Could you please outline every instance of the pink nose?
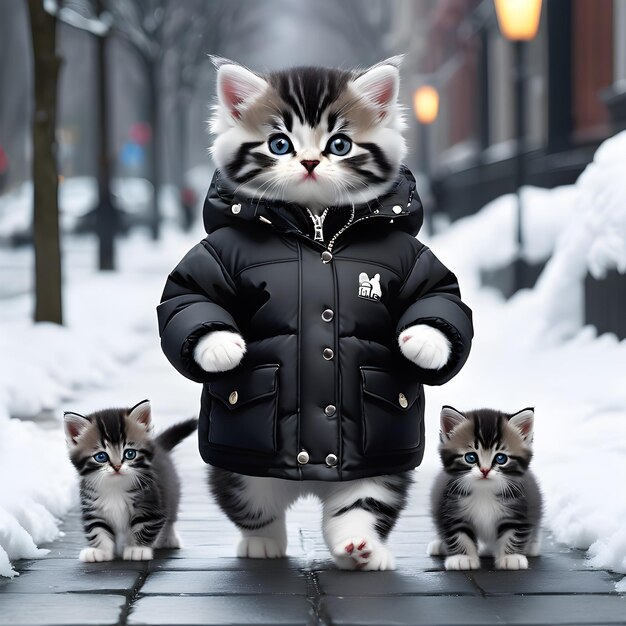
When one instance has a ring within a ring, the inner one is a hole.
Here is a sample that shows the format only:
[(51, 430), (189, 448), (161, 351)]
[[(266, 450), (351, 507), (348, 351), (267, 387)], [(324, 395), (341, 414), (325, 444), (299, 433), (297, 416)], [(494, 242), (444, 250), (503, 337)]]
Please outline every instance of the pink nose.
[(319, 160), (302, 160), (301, 163), (308, 173), (312, 173), (315, 168), (320, 162)]
[(121, 465), (113, 465), (114, 470), (117, 472), (119, 472), (121, 468)]
[(491, 468), (482, 468), (481, 466), (480, 470), (483, 475), (484, 478), (487, 478)]

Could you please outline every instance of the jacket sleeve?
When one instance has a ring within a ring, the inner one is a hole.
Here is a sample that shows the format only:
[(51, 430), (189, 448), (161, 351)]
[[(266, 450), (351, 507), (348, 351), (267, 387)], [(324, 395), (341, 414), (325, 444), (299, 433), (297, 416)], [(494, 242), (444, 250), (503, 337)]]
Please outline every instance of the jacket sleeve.
[(206, 382), (211, 376), (196, 364), (193, 358), (193, 349), (201, 336), (215, 330), (226, 330), (240, 332), (234, 318), (228, 311), (229, 305), (232, 311), (235, 294), (235, 285), (212, 246), (205, 240), (189, 251), (168, 277), (157, 312), (162, 349), (168, 359), (180, 373), (196, 382)]
[(430, 370), (419, 368), (421, 381), (430, 385), (441, 385), (448, 381), (458, 373), (465, 363), (469, 355), (473, 334), (472, 313), (469, 307), (462, 302), (456, 276), (440, 262), (428, 247), (424, 246), (419, 249), (413, 266), (397, 295), (405, 307), (397, 325), (397, 336), (406, 328), (416, 324), (426, 324), (436, 328), (445, 334), (451, 343), (452, 351), (448, 364), (439, 370)]

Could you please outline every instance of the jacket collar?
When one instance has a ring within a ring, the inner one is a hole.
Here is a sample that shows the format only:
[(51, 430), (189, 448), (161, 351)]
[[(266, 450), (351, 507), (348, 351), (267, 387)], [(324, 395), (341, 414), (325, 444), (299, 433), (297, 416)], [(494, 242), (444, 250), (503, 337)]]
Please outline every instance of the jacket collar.
[[(311, 224), (304, 208), (299, 204), (262, 199), (246, 198), (234, 194), (232, 188), (220, 170), (216, 170), (205, 201), (203, 211), (203, 219), (206, 232), (210, 233), (224, 226), (234, 226), (242, 220), (249, 221), (259, 220), (271, 224), (280, 231), (297, 231), (305, 234), (309, 232)], [(370, 202), (355, 207), (355, 221), (363, 217), (375, 215), (390, 218), (396, 227), (416, 236), (423, 222), (423, 207), (416, 190), (415, 179), (408, 168), (402, 164), (396, 180), (388, 192)]]

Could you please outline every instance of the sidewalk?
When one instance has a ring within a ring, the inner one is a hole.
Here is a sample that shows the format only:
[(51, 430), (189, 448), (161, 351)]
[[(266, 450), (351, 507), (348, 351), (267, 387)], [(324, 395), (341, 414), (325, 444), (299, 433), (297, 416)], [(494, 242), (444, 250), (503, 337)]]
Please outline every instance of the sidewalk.
[(0, 626), (50, 625), (119, 625), (160, 624), (165, 625), (236, 624), (416, 624), (433, 625), (548, 624), (626, 624), (626, 598), (614, 593), (614, 583), (620, 576), (586, 568), (581, 553), (546, 542), (543, 556), (531, 561), (531, 570), (519, 572), (495, 572), (490, 568), (470, 573), (443, 571), (442, 560), (424, 556), (432, 525), (425, 511), (425, 495), (418, 481), (409, 510), (390, 539), (397, 557), (398, 569), (394, 572), (369, 573), (336, 571), (329, 559), (318, 528), (319, 509), (312, 500), (299, 504), (289, 519), (290, 542), (288, 559), (259, 561), (233, 558), (236, 533), (208, 497), (203, 481), (204, 470), (194, 457), (195, 442), (187, 441), (176, 454), (181, 473), (187, 477), (178, 527), (185, 546), (181, 551), (163, 551), (153, 562), (135, 563), (81, 564), (76, 557), (84, 542), (77, 510), (64, 522), (65, 537), (48, 546), (50, 552), (46, 559), (20, 563), (21, 576), (0, 582)]
[[(621, 576), (586, 567), (582, 553), (545, 541), (544, 555), (531, 561), (531, 570), (519, 572), (494, 572), (485, 560), (485, 569), (477, 572), (444, 572), (442, 559), (425, 557), (426, 546), (433, 533), (427, 510), (429, 476), (426, 470), (419, 471), (409, 507), (389, 540), (397, 558), (397, 572), (337, 572), (330, 560), (320, 532), (320, 509), (315, 501), (300, 502), (288, 517), (290, 539), (287, 560), (246, 560), (233, 557), (237, 533), (209, 497), (204, 481), (205, 471), (192, 436), (175, 450), (175, 458), (184, 486), (178, 529), (185, 547), (178, 551), (161, 551), (153, 562), (83, 564), (76, 559), (84, 541), (78, 510), (72, 511), (62, 526), (65, 536), (46, 547), (51, 550), (45, 559), (17, 562), (22, 575), (14, 579), (0, 579), (0, 626), (62, 626), (238, 624), (293, 625), (403, 624), (422, 625), (560, 624), (626, 624), (626, 597), (616, 594), (614, 584)], [(91, 391), (72, 404), (72, 410), (85, 411), (151, 397), (157, 430), (190, 414), (198, 404), (199, 388), (177, 374), (154, 345), (105, 389)]]

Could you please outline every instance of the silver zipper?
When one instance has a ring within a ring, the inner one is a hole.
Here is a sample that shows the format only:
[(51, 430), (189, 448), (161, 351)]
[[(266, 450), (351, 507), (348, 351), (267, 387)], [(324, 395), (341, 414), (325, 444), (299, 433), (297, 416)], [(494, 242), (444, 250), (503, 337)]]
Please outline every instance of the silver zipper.
[(314, 241), (318, 241), (323, 243), (323, 224), (327, 214), (329, 210), (328, 206), (321, 215), (315, 216), (307, 207), (306, 209), (313, 224), (314, 228)]

